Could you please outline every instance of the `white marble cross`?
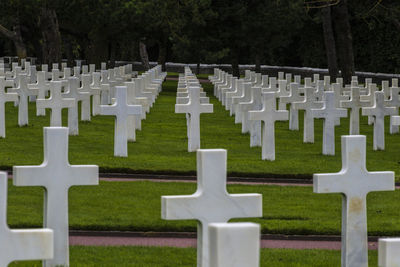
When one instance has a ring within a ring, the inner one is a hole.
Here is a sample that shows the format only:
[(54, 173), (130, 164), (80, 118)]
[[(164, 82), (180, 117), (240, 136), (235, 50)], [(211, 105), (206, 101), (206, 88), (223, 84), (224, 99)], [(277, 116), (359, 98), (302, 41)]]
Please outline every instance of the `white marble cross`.
[(227, 154), (226, 150), (219, 149), (211, 150), (197, 150), (197, 191), (192, 195), (170, 196), (161, 196), (162, 208), (162, 218), (168, 220), (190, 220), (194, 219), (198, 220), (197, 257), (197, 267), (209, 267), (209, 226), (211, 223), (226, 222), (233, 218), (262, 217), (262, 195), (258, 194), (229, 194), (226, 189), (226, 170)]
[(1, 219), (0, 228), (0, 266), (6, 266), (10, 263), (17, 260), (35, 260), (50, 259), (54, 256), (53, 241), (53, 230), (48, 228), (42, 229), (22, 229), (14, 230), (10, 229), (7, 223), (7, 195), (8, 191), (7, 182), (8, 178), (6, 172), (0, 172), (0, 215)]
[(92, 165), (70, 165), (68, 159), (68, 129), (63, 127), (44, 127), (44, 160), (42, 164), (37, 166), (13, 166), (14, 181), (14, 185), (19, 186), (41, 186), (45, 188), (44, 219), (43, 217), (44, 226), (54, 230), (54, 259), (45, 261), (45, 266), (69, 266), (69, 245), (68, 200), (68, 191), (70, 187), (77, 185), (98, 185), (98, 166)]
[(378, 242), (378, 266), (381, 267), (395, 267), (400, 266), (400, 257), (399, 253), (400, 249), (400, 238), (380, 238)]
[(361, 101), (360, 96), (360, 87), (357, 86), (357, 82), (353, 81), (351, 85), (351, 96), (350, 100), (344, 100), (340, 101), (340, 106), (343, 108), (350, 108), (350, 135), (358, 135), (359, 133), (359, 116), (360, 110), (361, 108), (370, 106), (370, 103), (366, 101)]
[(347, 117), (347, 110), (340, 108), (336, 108), (335, 101), (335, 97), (334, 92), (328, 91), (330, 92), (324, 92), (324, 107), (321, 109), (311, 109), (311, 116), (314, 118), (324, 118), (323, 127), (323, 146), (322, 153), (325, 155), (335, 155), (335, 120), (338, 118)]
[[(375, 102), (375, 92), (379, 91), (378, 90), (376, 84), (370, 83), (372, 84), (368, 84), (367, 90), (368, 88), (368, 94), (366, 95), (361, 95), (360, 97), (361, 101), (366, 101), (370, 103), (369, 107), (373, 107), (373, 106)], [(368, 125), (372, 125), (374, 122), (374, 116), (368, 116)]]
[(249, 83), (244, 83), (243, 86), (243, 90), (241, 95), (239, 96), (232, 97), (232, 109), (234, 110), (233, 114), (235, 115), (235, 123), (237, 124), (242, 122), (242, 113), (240, 108), (239, 103), (243, 102), (247, 102), (250, 101), (251, 97), (251, 84)]
[(275, 121), (288, 120), (289, 115), (287, 110), (276, 110), (276, 97), (274, 92), (264, 92), (263, 95), (263, 106), (262, 110), (258, 111), (249, 111), (249, 119), (254, 120), (263, 121), (264, 123), (262, 130), (262, 160), (271, 160), (271, 161), (275, 160)]
[(98, 72), (92, 72), (92, 78), (93, 82), (90, 85), (90, 89), (89, 91), (92, 96), (92, 115), (95, 116), (100, 114), (100, 105), (101, 85), (101, 74)]
[(51, 114), (50, 127), (62, 127), (62, 108), (71, 108), (76, 105), (75, 103), (75, 99), (71, 98), (63, 98), (61, 94), (62, 81), (57, 81), (55, 82), (50, 82), (50, 98), (46, 99), (37, 99), (36, 105), (38, 109), (42, 109), (49, 108), (51, 109)]
[(89, 114), (90, 112), (90, 94), (86, 92), (80, 92), (78, 91), (79, 85), (79, 79), (74, 76), (69, 78), (68, 89), (69, 90), (61, 95), (66, 98), (71, 98), (75, 99), (75, 103), (73, 107), (68, 108), (68, 122), (69, 134), (72, 135), (78, 135), (79, 131), (79, 127), (78, 120), (79, 122), (78, 106), (78, 102), (86, 103), (82, 105), (89, 105)]
[(250, 147), (262, 146), (261, 133), (261, 121), (255, 121), (249, 120), (249, 111), (257, 111), (262, 109), (262, 104), (261, 87), (251, 87), (251, 98), (249, 102), (242, 102), (238, 104), (241, 110), (242, 118), (242, 133), (250, 132)]
[(18, 101), (18, 94), (16, 93), (6, 93), (5, 90), (5, 86), (6, 80), (5, 82), (5, 77), (0, 77), (0, 137), (6, 138), (5, 113), (5, 103), (8, 102), (13, 102)]
[[(395, 115), (398, 115), (398, 113), (400, 105), (400, 97), (399, 93), (400, 89), (397, 87), (392, 87), (388, 90), (390, 91), (389, 95), (389, 99), (388, 101), (384, 101), (385, 106), (388, 107), (395, 107), (396, 109), (397, 114)], [(399, 131), (399, 126), (393, 124), (392, 118), (391, 116), (390, 125), (390, 134), (398, 133)]]
[(90, 74), (82, 74), (81, 77), (82, 82), (81, 83), (81, 87), (77, 89), (78, 95), (79, 93), (79, 98), (76, 98), (77, 101), (81, 101), (81, 120), (84, 121), (90, 121), (91, 119), (91, 108), (90, 110), (91, 94), (92, 90), (91, 89), (92, 75)]
[(290, 86), (290, 95), (288, 96), (284, 96), (280, 97), (280, 103), (285, 104), (290, 103), (290, 110), (289, 125), (289, 129), (292, 130), (299, 130), (298, 110), (295, 107), (292, 103), (295, 102), (299, 102), (304, 101), (304, 96), (301, 96), (300, 93), (299, 88), (299, 84), (295, 83), (291, 83)]
[(400, 126), (400, 116), (391, 116), (391, 119), (392, 125), (396, 126)]
[(368, 107), (362, 108), (362, 116), (374, 116), (373, 141), (373, 150), (385, 150), (385, 143), (384, 120), (385, 116), (397, 115), (396, 108), (394, 107), (385, 107), (384, 102), (384, 94), (381, 90), (375, 93), (374, 103), (373, 107)]
[(318, 174), (314, 174), (314, 193), (343, 193), (342, 210), (342, 266), (349, 267), (355, 266), (360, 267), (368, 267), (368, 247), (366, 197), (369, 192), (394, 190), (394, 172), (368, 172), (366, 168), (366, 136), (352, 135), (350, 136), (342, 136), (342, 169), (339, 173)]
[(142, 106), (138, 105), (132, 105), (128, 104), (127, 91), (127, 86), (116, 86), (116, 102), (113, 104), (108, 106), (104, 105), (100, 105), (101, 115), (110, 115), (115, 116), (114, 145), (114, 156), (127, 157), (128, 155), (127, 143), (128, 139), (128, 125), (126, 125), (130, 122), (128, 119), (129, 116), (138, 115), (142, 114)]
[(298, 102), (293, 102), (292, 105), (294, 110), (304, 110), (304, 119), (303, 138), (303, 142), (306, 143), (314, 143), (314, 119), (311, 114), (311, 109), (318, 109), (323, 107), (323, 102), (317, 101), (316, 100), (315, 89), (311, 87), (305, 87), (304, 90), (304, 101)]
[(209, 237), (210, 243), (209, 247), (210, 263), (209, 267), (258, 267), (260, 263), (260, 225), (253, 223), (212, 223), (209, 227)]
[(213, 113), (213, 104), (201, 104), (200, 99), (200, 88), (196, 87), (188, 87), (190, 101), (186, 104), (175, 104), (175, 113), (184, 113), (189, 114), (188, 118), (189, 122), (187, 124), (189, 128), (188, 131), (188, 152), (193, 152), (200, 148), (200, 115), (203, 113)]
[(139, 115), (130, 116), (128, 119), (130, 121), (128, 124), (128, 141), (135, 142), (136, 140), (136, 129), (141, 131), (141, 120), (146, 118), (146, 111), (147, 113), (150, 107), (149, 103), (148, 98), (144, 97), (137, 97), (137, 89), (134, 82), (126, 82), (124, 83), (127, 88), (127, 90), (128, 104), (135, 105), (140, 105), (142, 108), (142, 113)]
[(36, 96), (38, 91), (37, 89), (28, 89), (28, 78), (26, 74), (20, 74), (18, 78), (19, 80), (19, 84), (17, 88), (12, 89), (12, 91), (14, 91), (18, 94), (19, 98), (18, 111), (18, 125), (21, 126), (28, 125), (28, 100), (29, 96)]
[[(37, 83), (33, 84), (28, 84), (28, 89), (36, 89), (38, 90), (37, 99), (45, 99), (46, 93), (48, 92), (49, 88), (49, 84), (45, 78), (46, 74), (44, 71), (40, 71), (38, 72), (37, 73)], [(36, 115), (39, 116), (45, 116), (45, 109), (41, 108), (37, 108), (36, 111)]]

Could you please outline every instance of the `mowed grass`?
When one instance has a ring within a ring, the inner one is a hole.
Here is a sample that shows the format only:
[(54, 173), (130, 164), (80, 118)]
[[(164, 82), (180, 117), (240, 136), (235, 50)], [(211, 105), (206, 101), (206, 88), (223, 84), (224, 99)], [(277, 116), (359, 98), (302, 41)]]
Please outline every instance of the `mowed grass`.
[[(169, 267), (173, 266), (186, 267), (196, 266), (196, 249), (192, 248), (148, 247), (131, 247), (127, 246), (121, 247), (93, 247), (71, 246), (70, 251), (70, 260), (71, 266), (129, 266), (152, 267)], [(260, 256), (260, 266), (271, 267), (333, 267), (340, 266), (341, 259), (340, 251), (326, 250), (304, 250), (282, 249), (261, 249)], [(9, 265), (10, 267), (17, 266), (27, 266), (31, 267), (35, 266), (40, 267), (41, 263), (37, 261), (35, 262), (16, 262)], [(377, 266), (377, 251), (369, 251), (369, 266)]]
[[(70, 229), (89, 230), (153, 231), (183, 231), (196, 232), (196, 220), (161, 220), (161, 195), (189, 195), (194, 193), (196, 189), (196, 183), (161, 183), (145, 181), (136, 182), (100, 182), (100, 186), (80, 186), (71, 188), (69, 196), (69, 219)], [(231, 221), (247, 221), (259, 223), (262, 228), (262, 232), (266, 234), (297, 234), (301, 235), (310, 234), (337, 235), (341, 234), (341, 194), (317, 194), (312, 192), (312, 187), (292, 187), (253, 185), (228, 185), (228, 192), (233, 193), (258, 193), (263, 195), (263, 217), (255, 218), (235, 219)], [(400, 218), (399, 214), (400, 190), (387, 192), (373, 192), (368, 195), (368, 225), (369, 235), (378, 236), (400, 236)], [(43, 208), (43, 189), (36, 187), (16, 187), (9, 184), (8, 223), (13, 228), (23, 228), (38, 227), (42, 226)]]
[[(94, 116), (91, 122), (79, 122), (79, 136), (71, 136), (69, 143), (69, 156), (71, 164), (98, 164), (102, 172), (110, 172), (196, 174), (196, 153), (187, 152), (187, 134), (185, 114), (175, 114), (174, 110), (177, 81), (165, 81), (163, 90), (147, 117), (142, 123), (142, 130), (137, 132), (137, 142), (127, 144), (129, 156), (125, 158), (113, 157), (114, 123), (114, 116)], [(341, 126), (336, 127), (336, 156), (322, 156), (322, 120), (315, 120), (315, 144), (304, 144), (302, 140), (303, 120), (300, 113), (300, 131), (288, 131), (288, 122), (279, 122), (275, 124), (276, 134), (276, 161), (261, 161), (261, 147), (250, 148), (250, 135), (241, 133), (241, 124), (235, 124), (234, 120), (220, 103), (211, 95), (212, 85), (204, 84), (214, 108), (214, 114), (201, 114), (201, 146), (206, 149), (221, 148), (228, 150), (228, 175), (249, 176), (270, 176), (311, 177), (313, 173), (338, 172), (341, 167), (341, 146), (340, 136), (348, 134), (349, 119), (341, 119)], [(46, 117), (36, 117), (35, 104), (31, 103), (29, 107), (30, 126), (18, 128), (17, 121), (18, 112), (11, 102), (6, 104), (6, 111), (7, 137), (0, 140), (0, 168), (9, 169), (14, 165), (21, 165), (40, 164), (43, 159), (43, 127), (49, 126), (49, 109)], [(361, 124), (361, 134), (367, 135), (367, 168), (371, 171), (385, 170), (399, 173), (400, 165), (400, 134), (391, 135), (386, 133), (386, 151), (372, 151), (372, 126), (367, 125), (367, 118), (362, 115)], [(64, 110), (64, 125), (67, 125), (66, 110)], [(386, 120), (386, 130), (388, 130), (389, 118)]]

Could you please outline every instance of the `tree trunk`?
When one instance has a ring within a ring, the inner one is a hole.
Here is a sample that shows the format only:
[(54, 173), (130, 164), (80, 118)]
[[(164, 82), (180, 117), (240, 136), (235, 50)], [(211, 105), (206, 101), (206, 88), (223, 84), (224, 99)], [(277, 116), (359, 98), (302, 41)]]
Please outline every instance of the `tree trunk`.
[(143, 67), (145, 71), (149, 70), (150, 69), (148, 53), (147, 54), (146, 44), (143, 42), (145, 42), (145, 38), (142, 38), (139, 43), (139, 51), (142, 64)]
[(255, 72), (260, 73), (261, 73), (261, 59), (259, 49), (256, 49), (255, 56)]
[(26, 58), (27, 56), (27, 51), (26, 46), (22, 38), (19, 22), (18, 22), (16, 26), (13, 27), (13, 31), (11, 31), (0, 25), (0, 33), (1, 33), (6, 37), (12, 41), (13, 41), (16, 51), (17, 56), (21, 59)]
[(353, 48), (352, 40), (352, 36), (350, 24), (347, 4), (347, 0), (342, 0), (337, 5), (332, 7), (333, 22), (335, 26), (336, 40), (336, 45), (339, 65), (344, 82), (348, 85), (351, 81), (351, 77), (355, 72)]
[(238, 57), (239, 57), (237, 52), (235, 51), (234, 50), (231, 56), (232, 56), (232, 72), (233, 76), (235, 76), (239, 78), (240, 78), (239, 62)]
[(328, 6), (322, 8), (321, 11), (323, 28), (324, 40), (326, 52), (328, 66), (329, 74), (331, 78), (331, 80), (335, 81), (338, 74), (338, 68), (337, 61), (336, 48), (335, 39), (333, 30), (331, 12), (331, 8), (332, 7)]
[(166, 67), (167, 51), (167, 41), (165, 40), (161, 41), (163, 42), (159, 42), (159, 50), (158, 65), (159, 63), (162, 67), (162, 71), (166, 71)]
[(87, 48), (85, 52), (86, 54), (85, 60), (86, 58), (90, 63), (95, 64), (96, 64), (96, 68), (100, 69), (101, 65), (102, 62), (106, 62), (108, 63), (109, 50), (109, 46), (108, 42), (107, 37), (101, 30), (102, 29), (93, 29), (93, 30), (89, 35), (90, 40), (90, 44), (85, 46)]
[(46, 7), (42, 7), (40, 13), (40, 18), (39, 23), (42, 34), (42, 58), (43, 56), (42, 62), (51, 66), (52, 63), (61, 63), (61, 36), (59, 28), (58, 20), (57, 15), (54, 9), (50, 9)]

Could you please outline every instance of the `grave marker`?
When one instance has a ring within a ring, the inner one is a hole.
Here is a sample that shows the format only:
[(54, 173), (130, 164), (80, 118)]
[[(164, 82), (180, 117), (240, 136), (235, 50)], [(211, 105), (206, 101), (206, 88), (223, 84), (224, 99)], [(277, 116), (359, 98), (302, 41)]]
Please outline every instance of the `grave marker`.
[(399, 255), (400, 247), (400, 238), (380, 238), (378, 242), (378, 266), (381, 267), (393, 267), (400, 266), (400, 259)]
[(116, 86), (116, 100), (114, 104), (108, 106), (100, 105), (101, 115), (110, 115), (115, 116), (114, 145), (114, 156), (127, 157), (128, 155), (127, 143), (128, 139), (128, 117), (134, 115), (140, 115), (142, 112), (142, 107), (139, 105), (132, 105), (128, 104), (127, 91), (127, 86)]
[(369, 192), (376, 191), (381, 191), (394, 190), (394, 172), (368, 172), (366, 168), (366, 136), (353, 135), (351, 136), (342, 136), (342, 169), (339, 173), (318, 174), (314, 174), (314, 193), (339, 193), (343, 194), (342, 209), (342, 266), (350, 267), (354, 266), (361, 267), (368, 267), (368, 247), (366, 197)]
[(212, 223), (224, 223), (233, 218), (262, 217), (262, 195), (258, 194), (229, 194), (226, 190), (226, 170), (227, 154), (226, 150), (219, 149), (211, 150), (200, 150), (197, 151), (197, 173), (198, 177), (197, 190), (193, 195), (169, 196), (161, 196), (162, 208), (162, 218), (168, 220), (190, 220), (194, 219), (198, 220), (197, 257), (197, 267), (209, 267), (209, 225)]
[(187, 124), (189, 128), (188, 131), (188, 152), (193, 152), (200, 148), (200, 115), (203, 113), (213, 113), (213, 104), (200, 104), (200, 88), (196, 87), (188, 87), (190, 101), (186, 104), (175, 104), (175, 113), (184, 113), (189, 114)]
[(293, 107), (293, 109), (298, 110), (304, 110), (304, 117), (303, 138), (303, 142), (306, 143), (314, 143), (314, 118), (313, 118), (311, 113), (311, 109), (318, 109), (323, 107), (323, 102), (321, 102), (317, 101), (314, 88), (310, 87), (305, 87), (304, 90), (305, 90), (304, 101), (300, 102), (294, 102), (292, 103)]
[(7, 196), (8, 190), (7, 183), (8, 178), (6, 172), (0, 172), (0, 214), (2, 222), (0, 224), (1, 247), (0, 252), (0, 266), (6, 266), (10, 263), (17, 260), (35, 260), (50, 259), (54, 256), (53, 241), (54, 233), (52, 229), (44, 228), (46, 229), (20, 229), (16, 230), (10, 229), (7, 223)]
[(75, 102), (76, 100), (72, 98), (63, 98), (61, 93), (62, 81), (57, 81), (55, 82), (50, 82), (50, 98), (46, 99), (37, 99), (36, 106), (40, 109), (51, 108), (51, 114), (50, 127), (62, 127), (62, 108), (73, 108), (76, 104)]
[(374, 104), (372, 107), (368, 107), (362, 108), (362, 116), (374, 116), (373, 141), (373, 150), (384, 150), (385, 146), (384, 120), (385, 116), (396, 115), (396, 107), (385, 107), (384, 102), (384, 93), (380, 91), (375, 92)]
[(353, 81), (351, 85), (351, 96), (350, 100), (344, 100), (340, 101), (340, 104), (342, 108), (350, 108), (350, 135), (358, 135), (359, 133), (359, 116), (360, 110), (361, 108), (370, 106), (370, 103), (366, 101), (362, 101), (360, 97), (360, 87), (357, 86), (357, 82)]
[(210, 244), (209, 248), (210, 262), (210, 267), (258, 267), (260, 260), (260, 225), (253, 223), (213, 223), (209, 225)]
[(13, 166), (14, 181), (14, 185), (19, 186), (41, 186), (45, 188), (44, 218), (43, 219), (44, 226), (54, 230), (54, 258), (50, 260), (45, 260), (44, 266), (69, 266), (69, 247), (68, 192), (70, 187), (77, 185), (98, 185), (98, 166), (92, 165), (70, 165), (68, 159), (68, 129), (63, 127), (44, 127), (44, 160), (42, 164), (37, 166)]
[(262, 110), (258, 111), (249, 111), (249, 120), (257, 120), (265, 122), (262, 128), (262, 160), (271, 160), (271, 161), (275, 160), (275, 121), (281, 120), (288, 120), (289, 115), (287, 110), (276, 110), (276, 97), (274, 92), (267, 92), (263, 94), (263, 106)]
[(321, 109), (311, 109), (311, 116), (314, 118), (324, 118), (323, 127), (323, 146), (322, 153), (325, 155), (335, 155), (335, 120), (338, 118), (347, 117), (347, 110), (340, 108), (336, 108), (335, 101), (335, 97), (334, 92), (328, 91), (330, 92), (324, 92), (324, 107)]
[(5, 120), (5, 103), (8, 102), (13, 102), (18, 101), (18, 94), (16, 93), (6, 93), (5, 90), (5, 86), (6, 80), (5, 82), (5, 77), (0, 77), (0, 137), (4, 138), (6, 137)]

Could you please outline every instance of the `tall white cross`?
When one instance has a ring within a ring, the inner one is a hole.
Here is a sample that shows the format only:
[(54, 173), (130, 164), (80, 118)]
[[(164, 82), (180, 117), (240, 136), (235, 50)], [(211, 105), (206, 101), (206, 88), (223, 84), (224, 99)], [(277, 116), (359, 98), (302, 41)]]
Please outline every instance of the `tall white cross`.
[(340, 106), (343, 108), (350, 108), (350, 135), (358, 135), (359, 133), (359, 123), (360, 125), (359, 118), (360, 108), (366, 107), (370, 106), (370, 103), (366, 101), (362, 101), (360, 97), (360, 87), (357, 86), (357, 82), (353, 81), (351, 85), (351, 96), (350, 100), (344, 100), (340, 101)]
[(98, 166), (92, 165), (70, 165), (68, 159), (68, 129), (64, 127), (44, 127), (44, 160), (42, 164), (37, 166), (13, 166), (14, 180), (14, 185), (19, 186), (41, 186), (45, 188), (44, 219), (43, 218), (44, 226), (54, 230), (54, 259), (45, 261), (45, 266), (69, 266), (69, 256), (68, 201), (68, 191), (70, 187), (77, 185), (98, 185)]
[(175, 113), (185, 113), (190, 115), (188, 117), (189, 121), (187, 124), (189, 128), (188, 131), (188, 151), (191, 152), (195, 151), (200, 148), (200, 113), (213, 113), (213, 104), (200, 104), (200, 88), (196, 87), (188, 87), (190, 101), (186, 104), (175, 104)]
[[(45, 99), (46, 93), (48, 92), (49, 88), (49, 84), (45, 78), (46, 74), (44, 71), (41, 71), (37, 72), (37, 83), (33, 84), (28, 84), (28, 88), (31, 89), (37, 89), (38, 91), (37, 99)], [(45, 116), (45, 109), (41, 108), (37, 108), (36, 113), (37, 116)]]
[(50, 259), (54, 256), (53, 241), (53, 230), (48, 228), (44, 229), (22, 229), (14, 230), (10, 229), (7, 223), (7, 194), (8, 190), (7, 183), (8, 178), (6, 172), (0, 172), (0, 248), (0, 266), (6, 266), (10, 263), (17, 260), (33, 260)]
[(18, 87), (14, 89), (16, 93), (17, 93), (19, 97), (18, 112), (18, 125), (21, 126), (28, 125), (28, 100), (29, 96), (36, 96), (38, 90), (36, 89), (28, 89), (28, 78), (26, 74), (20, 74), (18, 78), (19, 79), (19, 83)]
[(261, 121), (253, 121), (249, 120), (249, 111), (254, 111), (262, 109), (262, 98), (261, 87), (251, 87), (251, 98), (249, 102), (242, 102), (238, 104), (241, 110), (242, 118), (242, 133), (249, 132), (250, 134), (250, 147), (262, 146), (261, 133)]
[(375, 99), (373, 107), (368, 107), (362, 108), (362, 116), (374, 116), (373, 141), (373, 150), (384, 150), (385, 146), (384, 120), (385, 116), (397, 115), (395, 107), (385, 107), (384, 102), (384, 94), (382, 91), (375, 92)]
[(262, 130), (262, 160), (271, 160), (271, 161), (275, 160), (275, 121), (288, 120), (289, 115), (287, 110), (276, 110), (276, 97), (274, 92), (264, 92), (263, 95), (263, 106), (262, 110), (258, 111), (249, 111), (249, 119), (254, 120), (263, 121), (264, 123)]
[(340, 108), (336, 108), (335, 101), (335, 97), (334, 92), (328, 91), (330, 92), (324, 92), (324, 107), (321, 109), (311, 109), (311, 116), (314, 118), (324, 118), (323, 127), (323, 146), (322, 153), (325, 155), (335, 155), (335, 120), (338, 118), (347, 117), (347, 110)]
[(91, 105), (90, 104), (92, 92), (91, 88), (92, 76), (91, 74), (82, 74), (81, 78), (82, 82), (81, 83), (81, 87), (77, 89), (78, 95), (79, 93), (79, 98), (75, 98), (78, 100), (76, 101), (81, 101), (81, 120), (84, 121), (90, 121), (91, 119), (91, 108), (90, 110)]
[(72, 135), (78, 135), (79, 131), (78, 120), (79, 122), (78, 109), (78, 102), (86, 103), (82, 105), (89, 105), (89, 113), (90, 111), (90, 94), (86, 92), (80, 92), (78, 91), (79, 85), (79, 79), (75, 76), (68, 79), (69, 83), (68, 90), (67, 92), (63, 93), (63, 97), (68, 98), (73, 98), (75, 99), (75, 103), (72, 107), (68, 108), (68, 122), (69, 134)]
[(282, 96), (280, 99), (280, 103), (284, 104), (289, 103), (290, 103), (290, 110), (289, 125), (289, 129), (292, 130), (299, 130), (298, 110), (295, 107), (292, 103), (295, 102), (299, 102), (304, 101), (304, 96), (300, 96), (299, 84), (295, 83), (290, 83), (290, 95), (288, 96)]
[(14, 93), (6, 93), (5, 90), (5, 84), (6, 82), (4, 77), (0, 77), (0, 137), (6, 138), (5, 119), (5, 103), (8, 102), (13, 102), (18, 101), (18, 94)]
[(99, 72), (93, 72), (92, 75), (93, 81), (90, 85), (90, 93), (93, 97), (92, 98), (92, 114), (93, 116), (101, 114), (100, 113), (100, 104), (101, 84), (101, 76)]
[(75, 104), (75, 99), (71, 98), (63, 98), (61, 94), (62, 81), (56, 81), (54, 82), (50, 82), (50, 98), (46, 99), (37, 99), (36, 105), (38, 109), (42, 109), (49, 108), (51, 109), (51, 115), (50, 126), (55, 127), (62, 127), (62, 108), (72, 108)]
[[(388, 101), (384, 101), (385, 106), (388, 107), (395, 107), (396, 109), (397, 114), (395, 115), (398, 115), (398, 113), (400, 105), (400, 96), (399, 94), (400, 88), (396, 87), (390, 87), (389, 99)], [(399, 131), (399, 126), (394, 124), (393, 123), (392, 118), (391, 116), (390, 125), (390, 132), (391, 134), (398, 133)]]
[(162, 208), (162, 218), (168, 220), (190, 220), (194, 219), (198, 220), (197, 247), (197, 267), (208, 267), (209, 259), (209, 224), (221, 222), (226, 222), (233, 218), (262, 217), (262, 195), (258, 194), (229, 194), (226, 189), (226, 168), (227, 154), (226, 150), (219, 149), (211, 150), (203, 150), (199, 149), (197, 152), (197, 191), (192, 195), (170, 196), (161, 196)]
[(128, 141), (132, 141), (132, 142), (136, 141), (136, 130), (141, 130), (141, 120), (146, 118), (146, 112), (148, 112), (150, 108), (148, 98), (144, 97), (137, 97), (137, 89), (134, 82), (125, 82), (126, 87), (127, 85), (127, 90), (128, 104), (137, 105), (143, 106), (142, 107), (142, 113), (139, 115), (135, 116), (131, 116), (131, 117), (127, 119), (131, 121), (128, 124)]
[(128, 124), (129, 122), (128, 117), (134, 115), (140, 115), (142, 112), (142, 107), (139, 105), (132, 105), (128, 104), (127, 91), (127, 86), (116, 86), (116, 102), (112, 105), (108, 106), (104, 105), (100, 105), (100, 110), (102, 115), (109, 115), (116, 116), (115, 121), (114, 144), (114, 156), (127, 157), (128, 155), (127, 143), (128, 139)]
[[(366, 95), (361, 95), (360, 97), (361, 101), (366, 101), (370, 103), (369, 107), (373, 107), (375, 102), (375, 92), (379, 91), (378, 90), (376, 84), (372, 83), (367, 85), (368, 94)], [(368, 125), (372, 125), (374, 122), (374, 116), (368, 116)]]
[(394, 190), (394, 172), (368, 172), (366, 168), (366, 136), (352, 135), (350, 136), (342, 136), (342, 169), (339, 173), (318, 174), (314, 174), (314, 193), (343, 193), (342, 210), (342, 267), (368, 267), (368, 247), (366, 197), (369, 192)]
[(298, 102), (293, 102), (292, 105), (295, 110), (304, 110), (304, 121), (303, 138), (303, 142), (306, 143), (314, 143), (314, 120), (311, 114), (311, 109), (315, 109), (322, 108), (323, 104), (323, 102), (317, 101), (317, 98), (314, 87), (305, 87), (304, 90), (304, 101)]

